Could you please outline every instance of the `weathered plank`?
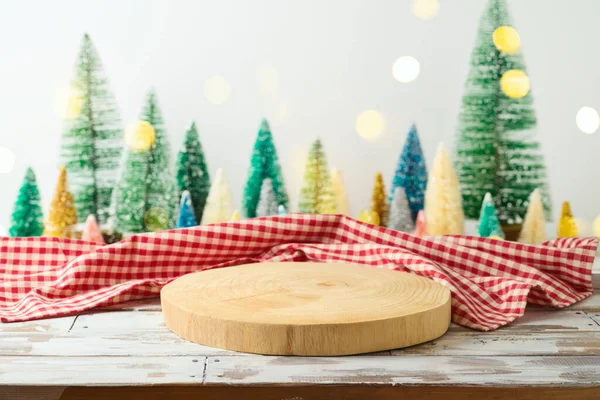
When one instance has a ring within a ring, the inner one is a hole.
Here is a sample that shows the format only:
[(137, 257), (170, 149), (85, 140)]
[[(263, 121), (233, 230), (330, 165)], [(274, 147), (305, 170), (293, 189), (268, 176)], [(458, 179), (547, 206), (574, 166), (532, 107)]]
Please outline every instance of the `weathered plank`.
[(11, 334), (20, 335), (26, 333), (59, 333), (68, 332), (75, 320), (76, 316), (70, 316), (68, 317), (54, 318), (31, 321), (12, 323), (0, 323), (0, 337)]
[(263, 357), (259, 356), (241, 357), (237, 356), (209, 357), (207, 362), (205, 383), (210, 384), (245, 385), (292, 384), (358, 384), (381, 385), (399, 384), (406, 385), (440, 385), (449, 386), (460, 385), (501, 387), (508, 386), (600, 386), (600, 356), (578, 357), (563, 356), (553, 357), (449, 357), (409, 356), (402, 357), (346, 357), (338, 358), (316, 357), (309, 358), (299, 357)]
[(391, 351), (391, 356), (417, 355), (440, 356), (489, 356), (516, 355), (520, 356), (585, 355), (600, 355), (600, 332), (567, 332), (545, 333), (541, 334), (537, 332), (502, 333), (496, 332), (476, 332), (465, 330), (461, 331), (451, 331), (442, 337), (430, 342), (408, 348)]
[(595, 313), (600, 313), (600, 293), (597, 293), (600, 288), (596, 290), (597, 292), (588, 298), (569, 307), (567, 310), (575, 311), (578, 310)]
[(62, 386), (73, 385), (77, 386), (145, 385), (150, 385), (174, 383), (181, 384), (202, 384), (205, 362), (205, 357), (8, 357), (0, 356), (0, 385), (34, 385), (41, 386), (45, 385)]

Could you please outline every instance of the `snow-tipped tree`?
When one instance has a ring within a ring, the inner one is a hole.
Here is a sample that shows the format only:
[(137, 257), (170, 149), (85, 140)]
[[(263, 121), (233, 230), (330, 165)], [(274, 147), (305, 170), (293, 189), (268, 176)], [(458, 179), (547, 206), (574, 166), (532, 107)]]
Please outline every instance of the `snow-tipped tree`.
[(10, 237), (29, 237), (42, 235), (44, 229), (43, 214), (40, 202), (41, 202), (40, 195), (35, 174), (32, 168), (28, 168), (17, 198), (11, 218), (11, 226), (9, 230)]
[(427, 183), (427, 171), (424, 158), (417, 130), (415, 124), (412, 124), (409, 131), (404, 145), (395, 171), (390, 190), (390, 201), (397, 187), (402, 187), (406, 194), (411, 210), (413, 221), (415, 221), (418, 211), (423, 209), (424, 205), (425, 190)]
[(102, 225), (108, 218), (112, 192), (116, 182), (123, 145), (121, 121), (114, 97), (110, 90), (100, 58), (89, 36), (85, 34), (82, 41), (76, 63), (75, 75), (71, 83), (73, 93), (69, 99), (64, 132), (62, 136), (60, 158), (69, 175), (70, 185), (73, 194), (78, 217), (82, 221), (90, 214), (95, 214)]
[(519, 238), (519, 242), (534, 244), (541, 244), (547, 240), (544, 209), (540, 190), (536, 189), (530, 195), (527, 211)]
[(272, 182), (270, 178), (266, 178), (263, 182), (261, 188), (260, 197), (256, 211), (256, 216), (259, 217), (269, 216), (278, 214), (278, 206), (277, 202), (273, 188)]
[(412, 233), (415, 227), (412, 218), (412, 213), (404, 190), (401, 186), (397, 186), (391, 202), (389, 219), (388, 224), (388, 228), (408, 233)]
[(210, 224), (229, 221), (234, 213), (232, 197), (231, 191), (225, 174), (223, 170), (219, 169), (213, 182), (210, 189), (202, 218), (202, 224)]
[(186, 131), (183, 144), (177, 156), (176, 163), (176, 175), (178, 194), (177, 198), (181, 199), (183, 192), (188, 191), (190, 195), (194, 213), (196, 220), (200, 220), (202, 215), (210, 187), (210, 181), (207, 164), (196, 126), (193, 121)]
[(260, 126), (254, 146), (251, 158), (250, 166), (248, 172), (248, 179), (244, 188), (243, 201), (243, 211), (247, 218), (257, 217), (256, 213), (261, 191), (261, 186), (264, 180), (269, 178), (273, 187), (274, 192), (277, 203), (288, 207), (288, 198), (284, 183), (278, 158), (270, 128), (266, 119), (263, 119)]
[(462, 234), (464, 230), (464, 216), (462, 207), (462, 203), (458, 180), (447, 151), (441, 142), (437, 150), (433, 165), (429, 177), (425, 197), (425, 215), (427, 222), (427, 230), (429, 235), (451, 235)]
[(478, 233), (480, 237), (494, 237), (504, 239), (504, 234), (501, 228), (496, 211), (496, 209), (491, 195), (488, 191), (484, 197), (481, 208), (478, 226)]
[(177, 221), (176, 228), (185, 228), (192, 227), (197, 225), (197, 221), (194, 212), (193, 202), (189, 191), (185, 190), (182, 194), (179, 209), (179, 213)]
[(347, 193), (343, 179), (340, 170), (334, 167), (331, 172), (331, 180), (333, 192), (335, 197), (337, 212), (341, 214), (349, 216), (351, 215)]

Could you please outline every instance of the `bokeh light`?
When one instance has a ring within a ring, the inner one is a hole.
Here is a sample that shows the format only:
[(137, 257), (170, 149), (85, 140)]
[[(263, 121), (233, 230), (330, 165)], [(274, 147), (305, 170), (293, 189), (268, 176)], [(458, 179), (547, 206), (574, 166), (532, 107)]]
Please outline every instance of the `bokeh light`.
[(167, 211), (165, 209), (158, 207), (152, 207), (145, 213), (144, 218), (144, 222), (147, 229), (152, 232), (160, 231), (166, 229), (168, 225), (168, 220), (169, 216)]
[(127, 144), (132, 150), (139, 151), (146, 151), (150, 149), (155, 140), (155, 131), (151, 124), (146, 121), (140, 120), (129, 125), (125, 131), (125, 140)]
[(225, 103), (229, 98), (232, 90), (231, 85), (224, 77), (220, 76), (212, 76), (205, 81), (204, 90), (204, 94), (206, 98), (209, 102), (213, 104), (218, 105)]
[(524, 97), (529, 93), (530, 89), (530, 82), (528, 77), (523, 71), (519, 70), (507, 70), (502, 76), (500, 82), (500, 86), (502, 91), (509, 97), (514, 99), (518, 99)]
[(507, 54), (511, 54), (516, 52), (520, 49), (521, 43), (519, 34), (516, 29), (510, 26), (500, 26), (494, 30), (493, 35), (493, 40), (494, 44), (498, 50), (502, 52)]
[(273, 66), (269, 65), (259, 65), (257, 68), (257, 81), (259, 88), (261, 94), (276, 97), (279, 85), (279, 77), (278, 72)]
[(392, 73), (395, 79), (403, 83), (414, 81), (418, 76), (420, 72), (420, 65), (418, 61), (414, 57), (408, 56), (404, 56), (397, 59), (393, 64)]
[(440, 9), (440, 5), (439, 0), (412, 0), (411, 5), (411, 9), (414, 15), (418, 18), (425, 20), (429, 20), (435, 17), (438, 13)]
[(5, 174), (11, 172), (15, 164), (15, 156), (13, 152), (9, 149), (5, 147), (0, 147), (0, 173)]
[(580, 237), (589, 236), (593, 229), (591, 223), (586, 220), (582, 218), (575, 217), (574, 220), (577, 227), (578, 235)]
[(72, 86), (64, 89), (58, 90), (55, 99), (55, 104), (54, 106), (56, 114), (61, 118), (65, 120), (72, 120), (77, 118), (81, 113), (83, 106), (83, 96), (80, 90)]
[(600, 125), (600, 118), (598, 113), (593, 107), (584, 106), (577, 112), (576, 117), (576, 125), (582, 132), (588, 134), (594, 134)]
[(373, 140), (380, 136), (383, 131), (384, 127), (384, 120), (382, 114), (376, 110), (367, 110), (362, 112), (357, 116), (356, 121), (356, 129), (359, 135), (363, 138), (367, 140)]

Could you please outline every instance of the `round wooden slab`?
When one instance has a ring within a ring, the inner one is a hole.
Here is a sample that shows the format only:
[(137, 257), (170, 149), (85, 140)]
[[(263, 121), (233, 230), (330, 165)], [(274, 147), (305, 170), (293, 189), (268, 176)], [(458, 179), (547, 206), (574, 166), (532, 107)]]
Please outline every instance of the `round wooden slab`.
[(349, 264), (308, 263), (263, 263), (216, 269), (186, 275), (165, 286), (161, 292), (162, 309), (167, 327), (183, 338), (208, 346), (259, 354), (325, 356), (354, 354), (379, 351), (409, 346), (435, 339), (445, 333), (450, 323), (450, 290), (430, 280), (408, 273)]

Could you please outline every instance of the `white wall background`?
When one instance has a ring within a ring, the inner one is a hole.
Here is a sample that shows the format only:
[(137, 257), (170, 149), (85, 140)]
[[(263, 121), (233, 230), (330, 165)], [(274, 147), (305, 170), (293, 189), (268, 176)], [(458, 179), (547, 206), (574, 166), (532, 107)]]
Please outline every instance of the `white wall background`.
[[(188, 121), (197, 120), (211, 173), (221, 166), (229, 176), (236, 202), (240, 199), (253, 142), (262, 115), (270, 119), (289, 194), (294, 204), (300, 187), (306, 151), (316, 136), (322, 137), (330, 165), (339, 167), (344, 175), (354, 213), (368, 204), (375, 171), (382, 171), (389, 185), (410, 122), (417, 122), (427, 159), (430, 163), (438, 141), (453, 141), (459, 106), (483, 0), (442, 0), (440, 13), (431, 21), (418, 20), (410, 11), (410, 0), (215, 0), (207, 1), (161, 0), (104, 0), (0, 1), (0, 145), (11, 149), (17, 157), (12, 172), (0, 175), (0, 225), (8, 228), (13, 203), (27, 166), (32, 166), (38, 175), (45, 207), (50, 203), (57, 172), (59, 143), (63, 125), (56, 102), (70, 81), (82, 34), (88, 31), (101, 56), (125, 125), (136, 120), (147, 88), (156, 87), (174, 154), (180, 144)], [(600, 108), (600, 58), (598, 51), (600, 0), (514, 0), (510, 4), (514, 23), (520, 33), (539, 120), (539, 136), (548, 165), (556, 215), (562, 200), (569, 199), (576, 215), (590, 221), (600, 213), (600, 133), (585, 135), (575, 127), (575, 113), (584, 105)], [(385, 117), (385, 130), (377, 141), (364, 141), (355, 131), (356, 114), (366, 109), (378, 109)], [(421, 63), (421, 74), (415, 82), (403, 84), (392, 79), (391, 65), (401, 55), (415, 56)], [(220, 74), (232, 83), (230, 100), (222, 105), (209, 104), (203, 93), (205, 79)], [(278, 89), (276, 95), (262, 95), (257, 79), (257, 67), (269, 64), (278, 70)]]

